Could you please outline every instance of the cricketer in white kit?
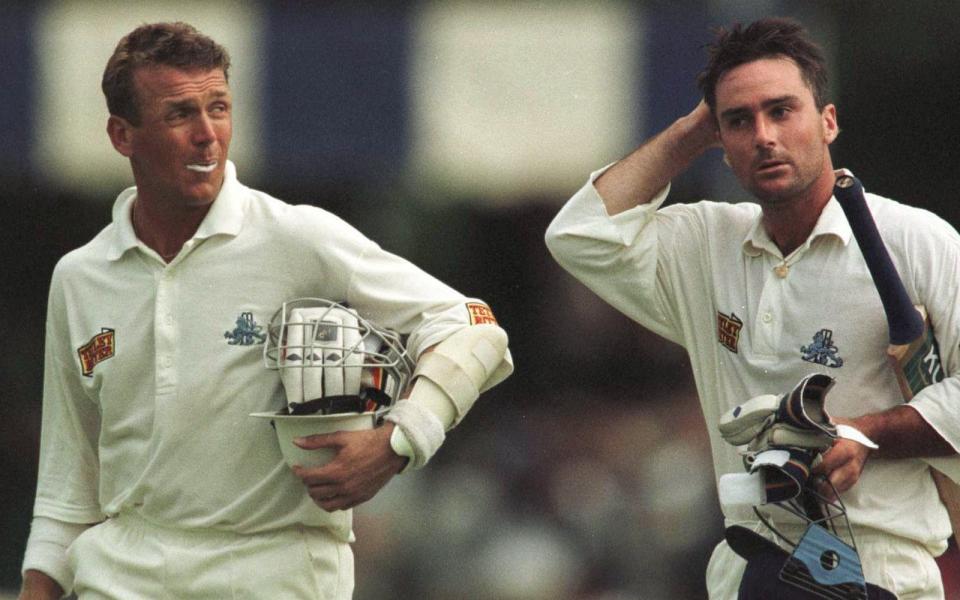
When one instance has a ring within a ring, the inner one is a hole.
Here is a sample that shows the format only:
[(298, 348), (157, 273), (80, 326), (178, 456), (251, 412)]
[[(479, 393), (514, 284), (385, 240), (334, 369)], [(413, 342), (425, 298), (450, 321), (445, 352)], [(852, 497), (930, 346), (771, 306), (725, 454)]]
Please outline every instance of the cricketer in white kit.
[[(81, 598), (350, 598), (353, 590), (351, 508), (375, 495), (400, 469), (422, 467), (480, 394), (513, 371), (505, 334), (484, 301), (462, 295), (405, 260), (387, 252), (339, 218), (319, 208), (290, 205), (241, 184), (227, 155), (232, 132), (227, 53), (212, 40), (182, 22), (142, 25), (121, 40), (105, 71), (103, 85), (111, 115), (107, 130), (116, 149), (130, 160), (136, 186), (121, 192), (113, 208), (113, 222), (86, 245), (66, 255), (56, 266), (51, 283), (47, 318), (41, 454), (33, 524), (26, 554), (21, 598), (55, 598), (72, 589)], [(337, 301), (404, 338), (407, 353), (419, 363), (408, 398), (397, 402), (382, 426), (370, 430), (313, 437), (300, 441), (302, 449), (335, 449), (335, 457), (326, 467), (290, 469), (268, 422), (248, 415), (287, 407), (280, 373), (263, 368), (267, 324), (283, 302), (306, 296)]]
[[(943, 552), (952, 528), (923, 456), (955, 455), (960, 445), (960, 379), (954, 376), (923, 390), (909, 406), (903, 403), (896, 380), (886, 363), (887, 326), (875, 287), (842, 211), (832, 194), (835, 177), (828, 146), (838, 135), (836, 108), (822, 99), (826, 84), (822, 55), (796, 22), (769, 18), (720, 32), (700, 84), (706, 101), (623, 160), (594, 174), (556, 216), (545, 236), (555, 260), (607, 302), (643, 326), (687, 349), (709, 433), (716, 476), (744, 471), (742, 456), (720, 437), (720, 416), (754, 396), (787, 392), (808, 373), (827, 373), (838, 381), (827, 401), (829, 415), (858, 429), (880, 445), (878, 451), (846, 438), (836, 440), (814, 472), (828, 477), (841, 493), (855, 531), (866, 578), (904, 598), (943, 598), (943, 590), (934, 556)], [(930, 213), (870, 194), (869, 204), (914, 301), (928, 307), (948, 373), (960, 373), (960, 238), (952, 227)], [(759, 203), (702, 202), (664, 206), (670, 182), (705, 151), (721, 145), (734, 174)], [(734, 600), (746, 562), (721, 541), (709, 565), (706, 585), (713, 600)], [(751, 508), (723, 506), (726, 523), (765, 532)], [(800, 528), (804, 522), (760, 509), (782, 529)]]

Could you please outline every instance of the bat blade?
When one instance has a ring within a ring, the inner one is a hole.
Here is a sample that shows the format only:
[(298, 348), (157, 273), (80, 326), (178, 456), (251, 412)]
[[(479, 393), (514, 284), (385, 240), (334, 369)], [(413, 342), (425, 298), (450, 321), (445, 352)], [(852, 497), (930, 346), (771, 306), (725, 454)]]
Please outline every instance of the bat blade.
[(896, 345), (892, 344), (888, 347), (887, 352), (891, 366), (896, 376), (903, 397), (908, 403), (922, 389), (943, 379), (945, 375), (941, 365), (939, 347), (925, 311), (922, 306), (916, 308), (923, 321), (922, 334), (907, 344)]

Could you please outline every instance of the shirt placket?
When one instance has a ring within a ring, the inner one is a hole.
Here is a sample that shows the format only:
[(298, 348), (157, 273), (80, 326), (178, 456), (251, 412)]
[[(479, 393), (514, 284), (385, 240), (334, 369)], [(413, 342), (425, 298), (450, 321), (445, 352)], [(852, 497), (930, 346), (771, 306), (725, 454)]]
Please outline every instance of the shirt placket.
[(754, 324), (755, 339), (754, 350), (757, 355), (773, 358), (777, 356), (783, 334), (783, 310), (786, 300), (786, 280), (790, 276), (788, 264), (779, 259), (772, 261), (767, 257), (767, 263), (774, 263), (767, 270)]
[(158, 396), (174, 393), (177, 381), (175, 362), (176, 321), (174, 315), (174, 310), (176, 303), (176, 280), (174, 269), (169, 265), (160, 272), (158, 279), (155, 307), (154, 327), (155, 331), (155, 360), (156, 386)]

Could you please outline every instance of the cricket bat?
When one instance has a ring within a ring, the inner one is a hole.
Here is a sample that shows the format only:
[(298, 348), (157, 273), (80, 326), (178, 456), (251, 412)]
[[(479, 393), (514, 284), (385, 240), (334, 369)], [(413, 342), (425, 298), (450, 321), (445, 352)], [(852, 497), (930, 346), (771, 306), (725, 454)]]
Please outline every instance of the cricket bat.
[[(895, 268), (866, 202), (862, 185), (849, 171), (842, 169), (837, 172), (834, 194), (845, 214), (862, 253), (881, 300), (887, 321), (890, 342), (887, 353), (891, 367), (896, 375), (903, 398), (908, 403), (922, 389), (945, 378), (940, 358), (938, 345), (924, 308), (913, 305)], [(960, 456), (923, 459), (932, 467), (932, 472), (939, 494), (949, 513), (954, 532), (960, 539), (960, 463)]]

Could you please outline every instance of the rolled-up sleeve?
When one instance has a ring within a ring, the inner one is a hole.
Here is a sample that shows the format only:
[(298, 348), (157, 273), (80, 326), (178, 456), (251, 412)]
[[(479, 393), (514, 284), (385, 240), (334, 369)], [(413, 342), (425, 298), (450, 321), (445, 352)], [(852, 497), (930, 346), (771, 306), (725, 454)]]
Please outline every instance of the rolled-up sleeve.
[(668, 195), (669, 185), (660, 191), (651, 201), (610, 217), (593, 183), (603, 170), (592, 173), (589, 181), (568, 201), (548, 227), (545, 238), (548, 249), (560, 265), (604, 300), (629, 317), (670, 341), (680, 342), (678, 330), (668, 315), (664, 282), (658, 270), (661, 232), (655, 216)]
[[(909, 252), (911, 278), (907, 286), (912, 285), (919, 302), (926, 307), (940, 351), (943, 380), (919, 391), (910, 404), (956, 451), (960, 452), (960, 238), (954, 229), (945, 222), (929, 214), (923, 214), (921, 220), (904, 230), (916, 233), (904, 242)], [(936, 459), (935, 465), (956, 480), (960, 482), (960, 455), (945, 459)]]

